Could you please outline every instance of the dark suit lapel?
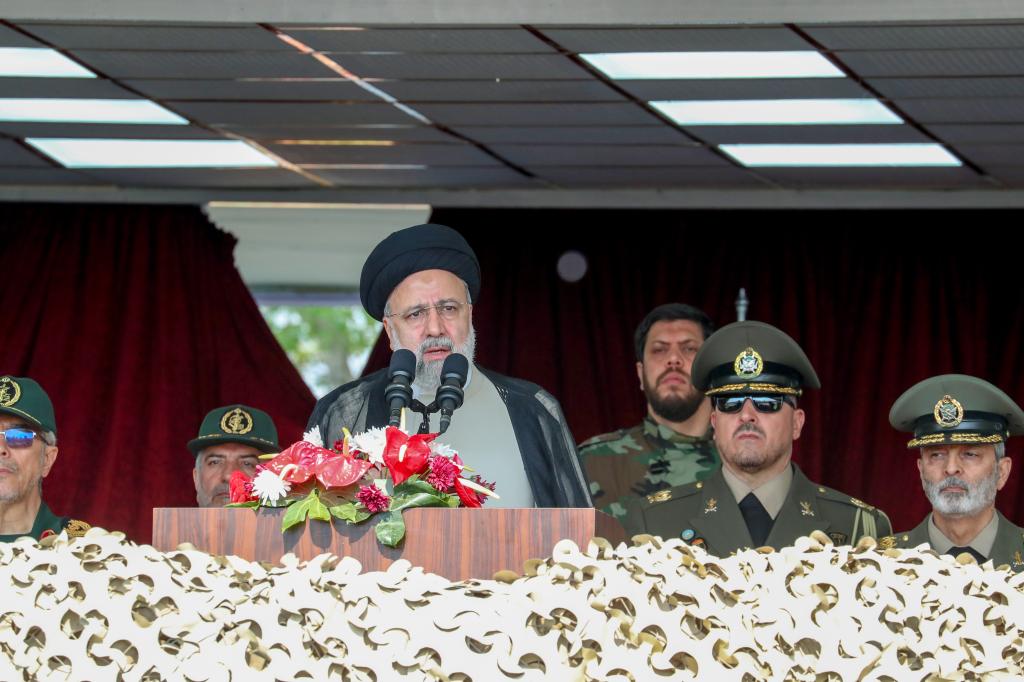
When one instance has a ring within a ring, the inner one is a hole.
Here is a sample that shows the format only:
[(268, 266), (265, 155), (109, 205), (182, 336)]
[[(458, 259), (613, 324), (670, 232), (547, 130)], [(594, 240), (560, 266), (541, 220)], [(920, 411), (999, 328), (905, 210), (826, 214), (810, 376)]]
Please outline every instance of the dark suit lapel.
[(816, 529), (827, 533), (831, 523), (818, 507), (818, 497), (815, 485), (809, 481), (797, 466), (793, 464), (793, 477), (789, 492), (767, 539), (766, 544), (776, 548), (792, 545), (797, 538), (808, 535)]
[(689, 521), (697, 536), (705, 540), (708, 551), (720, 557), (725, 557), (744, 547), (749, 547), (753, 544), (748, 529), (732, 493), (725, 481), (720, 467), (713, 475), (704, 481), (701, 507)]

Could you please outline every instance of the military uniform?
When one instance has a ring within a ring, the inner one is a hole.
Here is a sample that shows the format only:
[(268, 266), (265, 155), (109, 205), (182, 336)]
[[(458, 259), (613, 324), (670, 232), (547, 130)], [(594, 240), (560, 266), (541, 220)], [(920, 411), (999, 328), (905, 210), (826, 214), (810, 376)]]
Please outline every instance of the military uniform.
[(660, 424), (648, 416), (637, 426), (593, 437), (579, 446), (579, 454), (595, 507), (624, 522), (627, 512), (627, 504), (633, 504), (660, 491), (706, 479), (719, 467), (720, 460), (710, 432), (701, 437), (686, 436)]
[[(718, 556), (726, 556), (741, 549), (755, 546), (733, 493), (719, 468), (707, 480), (676, 487), (638, 502), (630, 518), (638, 521), (626, 529), (628, 534), (647, 533), (667, 538), (681, 538), (690, 544), (701, 546), (707, 551)], [(775, 519), (765, 545), (777, 548), (793, 544), (796, 539), (817, 530), (824, 532), (837, 544), (854, 544), (864, 536), (879, 537), (892, 533), (890, 521), (883, 512), (841, 492), (813, 483), (793, 463), (791, 484), (780, 510)]]
[[(998, 523), (994, 541), (989, 552), (985, 553), (987, 557), (996, 567), (1007, 565), (1015, 572), (1024, 571), (1024, 528), (1015, 525), (999, 512), (994, 512)], [(915, 529), (881, 539), (880, 544), (885, 547), (914, 548), (924, 544), (933, 547), (929, 527), (931, 516), (929, 515)]]
[[(1024, 411), (1005, 393), (987, 381), (967, 375), (949, 374), (926, 379), (908, 389), (894, 402), (889, 415), (890, 424), (899, 431), (911, 432), (913, 437), (907, 444), (908, 449), (947, 445), (993, 445), (1004, 442), (1011, 436), (1024, 433)], [(956, 547), (932, 521), (935, 510), (915, 528), (884, 539), (882, 545), (909, 548), (926, 544), (936, 551), (950, 553), (966, 550), (993, 562), (995, 566), (1008, 565), (1015, 573), (1024, 570), (1024, 529), (1015, 525), (992, 506), (982, 509), (979, 513), (994, 512), (995, 536), (985, 537), (988, 525), (966, 546)]]
[[(778, 549), (817, 529), (826, 533), (838, 544), (854, 543), (864, 536), (878, 537), (892, 532), (886, 514), (846, 494), (813, 483), (793, 464), (767, 481), (758, 481), (758, 489), (749, 490), (723, 457), (722, 466), (706, 480), (654, 493), (629, 508), (627, 532), (656, 534), (666, 538), (678, 537), (722, 557), (744, 547), (769, 546)], [(747, 321), (730, 324), (713, 334), (701, 347), (692, 364), (693, 385), (711, 398), (719, 422), (731, 414), (762, 414), (740, 425), (765, 435), (755, 422), (794, 406), (805, 387), (820, 388), (818, 377), (799, 345), (782, 331), (761, 322)], [(719, 433), (719, 437), (731, 438), (733, 433)]]
[[(50, 432), (56, 435), (55, 417), (52, 403), (46, 393), (38, 383), (30, 378), (3, 376), (0, 380), (0, 413), (12, 415), (23, 419), (32, 426), (44, 432)], [(11, 542), (20, 537), (29, 536), (37, 540), (47, 536), (65, 531), (72, 537), (81, 537), (91, 526), (85, 522), (67, 517), (56, 516), (45, 502), (41, 500), (32, 528), (26, 533), (0, 534), (0, 542)]]

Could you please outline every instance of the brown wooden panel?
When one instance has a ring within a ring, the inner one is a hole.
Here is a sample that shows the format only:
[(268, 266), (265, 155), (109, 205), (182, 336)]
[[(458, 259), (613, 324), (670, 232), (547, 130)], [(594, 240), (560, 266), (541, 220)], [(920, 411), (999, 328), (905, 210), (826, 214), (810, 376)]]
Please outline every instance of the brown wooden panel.
[(624, 531), (616, 520), (593, 509), (450, 509), (428, 508), (407, 510), (404, 515), (408, 532), (402, 546), (394, 550), (378, 544), (372, 523), (353, 526), (337, 521), (332, 523), (310, 522), (303, 528), (280, 533), (283, 510), (213, 509), (189, 509), (157, 508), (154, 512), (153, 544), (158, 550), (169, 551), (186, 542), (212, 554), (235, 555), (251, 560), (277, 562), (284, 554), (293, 553), (301, 559), (309, 559), (326, 552), (358, 559), (366, 571), (382, 570), (399, 558), (450, 579), (489, 578), (497, 571), (507, 569), (520, 572), (526, 559), (548, 557), (558, 540), (571, 539), (583, 548), (595, 534), (616, 544), (624, 539)]

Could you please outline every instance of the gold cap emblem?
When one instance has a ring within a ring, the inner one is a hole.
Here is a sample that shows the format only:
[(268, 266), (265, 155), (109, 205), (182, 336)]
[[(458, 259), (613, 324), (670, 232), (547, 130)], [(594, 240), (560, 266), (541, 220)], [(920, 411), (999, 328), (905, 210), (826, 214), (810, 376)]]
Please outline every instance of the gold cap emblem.
[(957, 426), (962, 422), (964, 415), (964, 411), (962, 405), (955, 399), (947, 394), (936, 403), (933, 413), (934, 418), (937, 424), (944, 428), (952, 428)]
[(17, 403), (21, 395), (20, 385), (9, 376), (5, 376), (0, 379), (0, 407), (8, 407)]
[(735, 375), (748, 379), (752, 379), (760, 376), (763, 370), (763, 360), (759, 353), (749, 346), (736, 356), (733, 367)]
[(253, 420), (250, 414), (240, 408), (235, 408), (225, 413), (221, 420), (220, 425), (221, 430), (225, 433), (235, 435), (242, 435), (251, 431), (253, 427)]

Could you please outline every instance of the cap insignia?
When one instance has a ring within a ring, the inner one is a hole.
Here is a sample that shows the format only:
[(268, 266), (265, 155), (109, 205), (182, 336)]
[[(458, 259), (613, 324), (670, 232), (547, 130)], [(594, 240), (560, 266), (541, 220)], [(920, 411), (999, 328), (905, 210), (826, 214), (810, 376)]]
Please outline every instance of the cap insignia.
[(224, 433), (236, 435), (242, 435), (250, 432), (253, 427), (253, 420), (250, 414), (240, 408), (235, 408), (225, 413), (220, 422), (220, 428)]
[(763, 360), (760, 354), (751, 347), (748, 347), (736, 356), (733, 367), (735, 375), (748, 379), (752, 379), (760, 376), (763, 370)]
[(18, 383), (8, 376), (0, 377), (0, 407), (8, 407), (17, 403), (21, 396), (21, 390)]
[(947, 394), (936, 403), (933, 413), (936, 423), (943, 428), (952, 428), (957, 426), (962, 422), (964, 415), (964, 411), (962, 405), (955, 399)]

